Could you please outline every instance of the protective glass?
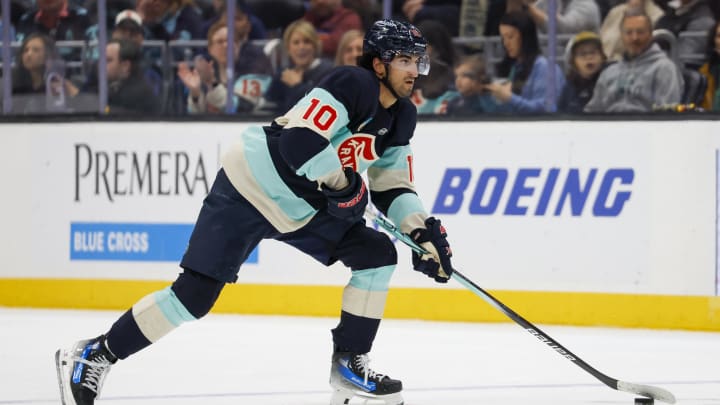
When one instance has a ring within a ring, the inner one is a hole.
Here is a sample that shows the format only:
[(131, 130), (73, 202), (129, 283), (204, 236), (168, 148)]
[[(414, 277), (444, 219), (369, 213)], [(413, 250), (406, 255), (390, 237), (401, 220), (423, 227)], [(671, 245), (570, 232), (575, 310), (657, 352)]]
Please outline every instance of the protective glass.
[(430, 70), (430, 60), (427, 54), (419, 55), (411, 55), (397, 54), (388, 65), (392, 66), (395, 69), (412, 72), (416, 71), (420, 75), (427, 75)]

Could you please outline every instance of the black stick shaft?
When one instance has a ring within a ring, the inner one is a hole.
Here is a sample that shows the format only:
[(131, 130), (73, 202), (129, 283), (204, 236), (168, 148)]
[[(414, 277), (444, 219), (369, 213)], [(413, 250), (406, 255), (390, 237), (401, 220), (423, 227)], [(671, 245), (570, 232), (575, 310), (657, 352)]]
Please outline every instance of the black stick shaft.
[(522, 327), (529, 333), (534, 336), (539, 340), (545, 343), (559, 354), (577, 365), (611, 388), (618, 390), (618, 380), (608, 376), (591, 366), (551, 337), (539, 328), (507, 306), (455, 269), (451, 277), (480, 297), (495, 308), (507, 316)]

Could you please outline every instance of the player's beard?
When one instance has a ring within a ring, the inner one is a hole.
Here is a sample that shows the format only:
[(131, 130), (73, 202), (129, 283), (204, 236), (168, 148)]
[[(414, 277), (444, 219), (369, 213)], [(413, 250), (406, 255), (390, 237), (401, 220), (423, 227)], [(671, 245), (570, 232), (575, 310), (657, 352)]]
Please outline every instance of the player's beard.
[(411, 83), (406, 82), (407, 78), (403, 77), (404, 78), (396, 80), (395, 82), (391, 81), (389, 82), (397, 96), (404, 98), (410, 97), (413, 91), (414, 85), (414, 81)]

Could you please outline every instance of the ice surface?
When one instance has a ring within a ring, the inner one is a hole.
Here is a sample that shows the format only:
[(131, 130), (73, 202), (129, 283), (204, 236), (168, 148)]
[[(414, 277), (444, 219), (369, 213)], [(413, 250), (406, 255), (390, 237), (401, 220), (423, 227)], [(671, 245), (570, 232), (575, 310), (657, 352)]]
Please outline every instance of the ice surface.
[[(331, 342), (330, 330), (338, 320), (325, 318), (212, 315), (199, 321), (186, 324), (147, 349), (113, 366), (97, 405), (182, 405), (191, 404), (214, 405), (327, 405), (330, 397), (328, 377)], [(612, 390), (513, 323), (493, 324), (384, 320), (371, 355), (371, 368), (403, 380), (406, 405), (496, 405), (633, 404), (634, 395)], [(681, 405), (720, 405), (720, 333), (601, 328), (586, 328), (539, 325), (543, 330), (592, 366), (611, 377), (631, 382), (661, 386), (673, 392)], [(78, 339), (96, 336), (106, 331), (121, 313), (116, 311), (80, 311), (16, 309), (0, 308), (0, 404), (60, 404), (52, 355), (59, 346), (68, 346)]]

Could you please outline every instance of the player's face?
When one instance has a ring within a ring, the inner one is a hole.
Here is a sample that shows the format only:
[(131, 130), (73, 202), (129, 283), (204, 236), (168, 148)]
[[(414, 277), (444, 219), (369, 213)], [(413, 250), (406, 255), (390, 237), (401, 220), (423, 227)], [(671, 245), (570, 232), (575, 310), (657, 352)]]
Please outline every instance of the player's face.
[(720, 25), (719, 23), (716, 27), (714, 40), (715, 48), (716, 53), (720, 53)]
[(421, 57), (415, 56), (401, 55), (397, 55), (389, 65), (390, 67), (388, 74), (388, 81), (399, 97), (408, 97), (412, 94), (414, 83), (418, 76), (418, 62)]

